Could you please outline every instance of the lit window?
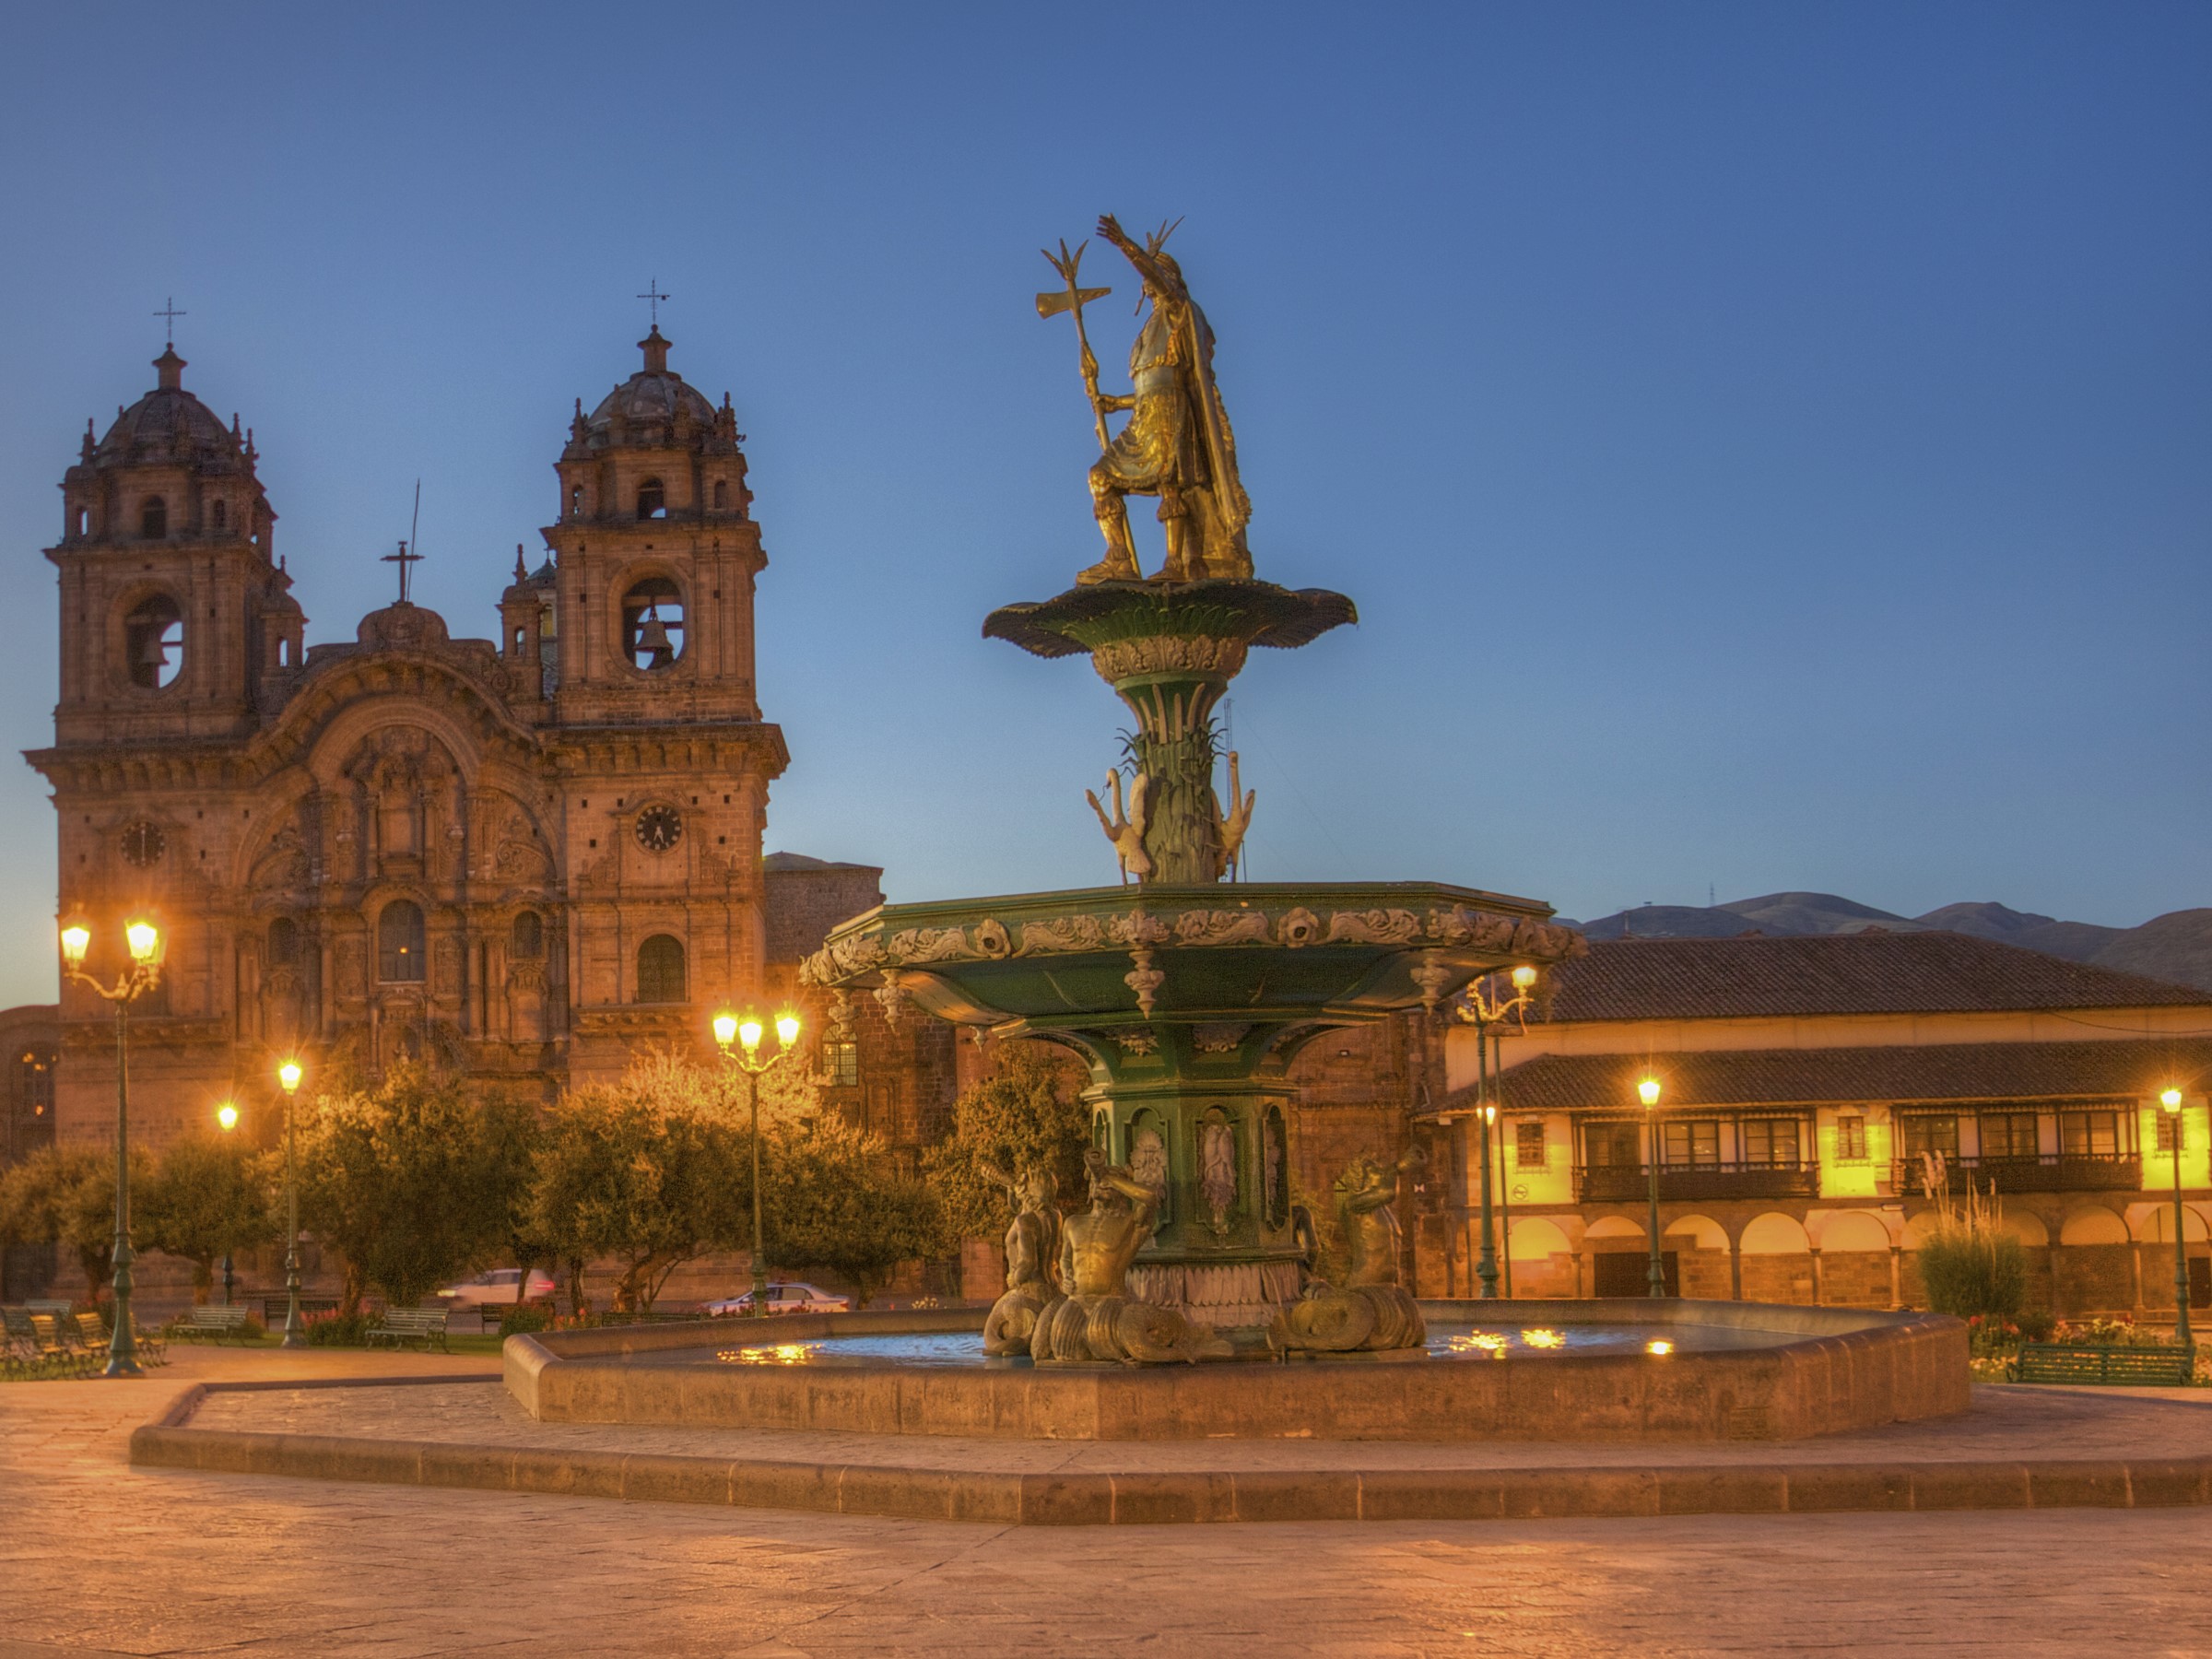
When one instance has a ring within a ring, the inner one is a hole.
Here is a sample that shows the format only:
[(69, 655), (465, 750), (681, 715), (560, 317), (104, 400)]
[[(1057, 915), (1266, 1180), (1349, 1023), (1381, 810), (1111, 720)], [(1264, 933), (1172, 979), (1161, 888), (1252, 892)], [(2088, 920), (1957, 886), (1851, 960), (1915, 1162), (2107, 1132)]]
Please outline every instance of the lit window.
[(1545, 1125), (1540, 1123), (1521, 1123), (1515, 1127), (1515, 1167), (1525, 1170), (1542, 1170), (1547, 1166), (1547, 1144)]
[(1664, 1157), (1666, 1164), (1696, 1167), (1715, 1167), (1719, 1161), (1719, 1124), (1717, 1120), (1669, 1120), (1664, 1125)]
[(1764, 1168), (1795, 1169), (1800, 1165), (1800, 1124), (1796, 1119), (1754, 1119), (1742, 1124), (1744, 1162)]
[(422, 909), (411, 900), (399, 900), (387, 904), (380, 914), (378, 928), (380, 981), (390, 982), (419, 982), (425, 979), (425, 923)]
[(841, 1041), (824, 1043), (824, 1068), (830, 1085), (836, 1087), (854, 1087), (859, 1081), (858, 1043), (848, 1041)]
[(1841, 1114), (1836, 1121), (1836, 1157), (1839, 1161), (1863, 1161), (1866, 1159), (1865, 1121), (1863, 1114)]

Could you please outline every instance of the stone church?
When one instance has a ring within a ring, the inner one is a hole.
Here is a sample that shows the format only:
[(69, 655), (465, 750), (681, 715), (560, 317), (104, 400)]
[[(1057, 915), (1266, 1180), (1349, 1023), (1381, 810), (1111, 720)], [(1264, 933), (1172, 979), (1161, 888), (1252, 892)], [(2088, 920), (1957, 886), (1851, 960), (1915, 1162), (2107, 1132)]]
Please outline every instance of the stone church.
[[(252, 437), (188, 391), (173, 346), (156, 361), (158, 385), (84, 443), (63, 480), (64, 533), (45, 553), (60, 573), (61, 685), (53, 746), (27, 757), (51, 783), (58, 819), (60, 915), (92, 926), (94, 969), (113, 977), (127, 915), (151, 912), (169, 939), (160, 989), (132, 1009), (133, 1133), (158, 1146), (233, 1094), (248, 1111), (275, 1098), (274, 1066), (295, 1052), (312, 1068), (424, 1057), (480, 1082), (540, 1097), (565, 1082), (611, 1077), (646, 1043), (700, 1044), (714, 1009), (771, 995), (763, 838), (769, 787), (789, 760), (780, 728), (763, 720), (755, 681), (754, 592), (766, 561), (731, 400), (715, 405), (675, 371), (656, 324), (636, 371), (569, 423), (546, 559), (533, 571), (519, 547), (494, 641), (453, 638), (441, 616), (403, 597), (360, 619), (351, 641), (309, 645)], [(111, 1136), (115, 1083), (112, 1011), (86, 987), (64, 986), (54, 1112), (62, 1140)]]

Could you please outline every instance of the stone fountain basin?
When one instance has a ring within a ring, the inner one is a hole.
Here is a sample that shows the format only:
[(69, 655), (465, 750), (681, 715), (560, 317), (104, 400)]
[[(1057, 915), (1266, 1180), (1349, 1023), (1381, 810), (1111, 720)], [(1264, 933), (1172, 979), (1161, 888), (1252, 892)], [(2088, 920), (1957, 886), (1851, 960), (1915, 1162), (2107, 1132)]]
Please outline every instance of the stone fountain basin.
[[(1942, 1315), (1667, 1299), (1422, 1302), (1431, 1323), (1500, 1330), (1632, 1327), (1660, 1340), (1681, 1334), (1676, 1352), (1509, 1349), (1505, 1358), (1309, 1359), (1293, 1363), (1082, 1370), (849, 1358), (831, 1364), (718, 1364), (717, 1352), (766, 1344), (834, 1344), (842, 1337), (981, 1331), (982, 1310), (935, 1310), (629, 1326), (512, 1337), (505, 1345), (505, 1386), (532, 1417), (549, 1421), (1063, 1440), (1328, 1439), (1332, 1440), (1665, 1441), (1797, 1439), (1964, 1412), (1970, 1393), (1966, 1327)], [(1713, 1330), (1744, 1346), (1700, 1347)]]
[(1141, 1019), (1125, 977), (1140, 947), (1162, 971), (1155, 1014), (1165, 1020), (1361, 1021), (1445, 996), (1477, 976), (1511, 962), (1549, 963), (1581, 949), (1580, 935), (1549, 921), (1549, 907), (1532, 900), (1431, 881), (1317, 884), (1236, 883), (1200, 887), (1134, 886), (881, 906), (839, 925), (803, 971), (817, 985), (892, 982), (934, 1014), (965, 1023), (1026, 1022), (1041, 1028)]

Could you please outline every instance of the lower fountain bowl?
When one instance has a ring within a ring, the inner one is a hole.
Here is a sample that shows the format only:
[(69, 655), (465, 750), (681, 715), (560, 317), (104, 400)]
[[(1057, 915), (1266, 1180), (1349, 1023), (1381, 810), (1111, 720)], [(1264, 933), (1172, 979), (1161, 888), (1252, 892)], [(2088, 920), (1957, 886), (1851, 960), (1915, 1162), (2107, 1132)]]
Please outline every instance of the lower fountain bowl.
[(1938, 1314), (1670, 1300), (1423, 1301), (1431, 1347), (1390, 1356), (1300, 1356), (1295, 1362), (1069, 1368), (981, 1359), (982, 1310), (933, 1310), (612, 1327), (512, 1337), (505, 1344), (506, 1387), (533, 1417), (548, 1421), (1084, 1441), (1311, 1438), (1329, 1440), (1677, 1441), (1793, 1439), (1961, 1413), (1969, 1403), (1968, 1340), (1964, 1324)]

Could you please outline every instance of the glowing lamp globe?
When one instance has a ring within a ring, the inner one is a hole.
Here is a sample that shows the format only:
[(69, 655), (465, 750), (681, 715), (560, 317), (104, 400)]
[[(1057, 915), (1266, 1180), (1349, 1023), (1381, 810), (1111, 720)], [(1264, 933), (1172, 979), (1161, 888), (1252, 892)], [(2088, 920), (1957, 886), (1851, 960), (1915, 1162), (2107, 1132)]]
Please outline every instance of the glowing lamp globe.
[(239, 1113), (235, 1104), (226, 1100), (218, 1108), (216, 1113), (217, 1122), (225, 1134), (234, 1130), (239, 1120)]
[(88, 953), (91, 935), (89, 928), (83, 924), (74, 922), (61, 928), (60, 938), (65, 960), (72, 970), (80, 968)]
[(714, 1038), (719, 1046), (726, 1050), (736, 1038), (738, 1022), (735, 1015), (726, 1011), (718, 1014), (712, 1018), (712, 1028)]
[(278, 1065), (277, 1074), (281, 1085), (288, 1094), (296, 1090), (302, 1077), (302, 1068), (296, 1060), (288, 1060)]
[(788, 1048), (797, 1041), (801, 1027), (799, 1018), (794, 1013), (787, 1011), (779, 1015), (775, 1021), (775, 1029), (781, 1046)]
[(1647, 1077), (1638, 1084), (1638, 1093), (1642, 1104), (1648, 1109), (1655, 1108), (1661, 1094), (1662, 1087), (1658, 1078)]

